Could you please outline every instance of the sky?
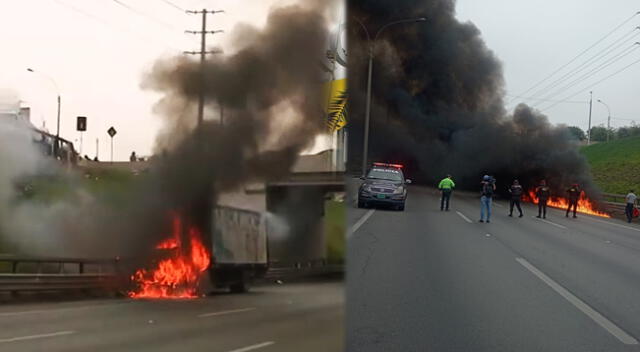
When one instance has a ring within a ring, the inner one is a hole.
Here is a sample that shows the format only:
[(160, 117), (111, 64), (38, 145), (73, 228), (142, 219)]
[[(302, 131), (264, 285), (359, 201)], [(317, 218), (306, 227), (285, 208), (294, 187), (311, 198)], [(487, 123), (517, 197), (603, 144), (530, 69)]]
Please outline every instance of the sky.
[[(593, 91), (592, 125), (606, 124), (608, 114), (606, 106), (598, 102), (598, 98), (609, 106), (612, 118), (611, 125), (615, 127), (631, 124), (630, 118), (640, 124), (640, 78), (640, 62), (608, 80), (604, 78), (640, 59), (640, 45), (632, 45), (640, 39), (640, 29), (633, 29), (640, 25), (640, 13), (612, 34), (535, 89), (528, 90), (563, 66), (609, 33), (640, 10), (640, 3), (636, 0), (585, 1), (581, 0), (539, 0), (535, 1), (515, 0), (457, 0), (457, 18), (462, 21), (471, 21), (479, 28), (487, 45), (502, 62), (506, 84), (507, 104), (511, 111), (517, 103), (526, 102), (543, 111), (553, 123), (562, 123), (587, 129), (589, 110), (589, 90)], [(564, 101), (549, 109), (545, 109), (555, 103), (534, 99), (557, 100)], [(592, 85), (603, 78), (602, 83)], [(600, 65), (602, 70), (595, 73)], [(528, 97), (523, 99), (514, 96)]]
[[(208, 44), (222, 48), (228, 55), (234, 26), (240, 23), (250, 23), (259, 27), (265, 23), (269, 8), (275, 5), (296, 2), (292, 0), (91, 0), (22, 0), (18, 1), (0, 1), (0, 88), (15, 90), (25, 106), (31, 107), (31, 122), (55, 134), (57, 98), (58, 91), (62, 98), (61, 137), (71, 140), (80, 151), (80, 133), (75, 130), (76, 116), (88, 116), (88, 130), (82, 136), (82, 153), (93, 157), (96, 153), (96, 139), (99, 139), (99, 156), (101, 160), (110, 160), (110, 148), (107, 130), (112, 126), (118, 131), (114, 139), (114, 160), (127, 160), (132, 150), (141, 156), (151, 155), (156, 134), (162, 126), (162, 119), (153, 113), (153, 105), (159, 98), (158, 94), (141, 89), (140, 83), (144, 75), (158, 58), (179, 55), (184, 51), (198, 51), (200, 43), (198, 36), (184, 34), (183, 30), (201, 30), (201, 15), (186, 15), (182, 9), (206, 9), (226, 11), (208, 17), (208, 30), (222, 30), (226, 32), (208, 36)], [(27, 68), (34, 68), (35, 73), (27, 72)], [(131, 8), (122, 7), (118, 2)]]

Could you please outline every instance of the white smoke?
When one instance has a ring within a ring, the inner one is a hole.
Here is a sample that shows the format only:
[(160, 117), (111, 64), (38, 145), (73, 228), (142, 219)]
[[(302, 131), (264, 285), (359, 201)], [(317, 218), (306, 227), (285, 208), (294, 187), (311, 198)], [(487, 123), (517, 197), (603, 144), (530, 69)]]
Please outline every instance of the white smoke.
[(62, 184), (70, 185), (73, 179), (53, 158), (45, 156), (43, 143), (39, 143), (41, 137), (28, 122), (17, 117), (17, 113), (6, 110), (0, 115), (0, 243), (0, 251), (7, 252), (46, 255), (71, 255), (67, 248), (71, 239), (65, 238), (63, 229), (88, 199), (79, 188), (70, 186), (72, 193), (51, 201), (43, 201), (38, 198), (30, 199), (30, 195), (37, 193), (32, 187), (37, 180), (56, 179)]
[(283, 218), (270, 212), (265, 212), (264, 214), (267, 224), (268, 237), (272, 240), (282, 241), (288, 238), (290, 233), (290, 226), (287, 221)]

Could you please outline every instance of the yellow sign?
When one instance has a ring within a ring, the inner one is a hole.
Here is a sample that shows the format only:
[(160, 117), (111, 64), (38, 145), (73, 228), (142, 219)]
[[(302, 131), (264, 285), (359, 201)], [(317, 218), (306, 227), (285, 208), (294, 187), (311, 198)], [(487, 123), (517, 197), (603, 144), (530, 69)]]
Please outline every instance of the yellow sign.
[(326, 105), (325, 110), (327, 113), (327, 123), (330, 131), (333, 132), (340, 130), (347, 124), (347, 79), (340, 79), (338, 80), (334, 80), (326, 83), (325, 87)]

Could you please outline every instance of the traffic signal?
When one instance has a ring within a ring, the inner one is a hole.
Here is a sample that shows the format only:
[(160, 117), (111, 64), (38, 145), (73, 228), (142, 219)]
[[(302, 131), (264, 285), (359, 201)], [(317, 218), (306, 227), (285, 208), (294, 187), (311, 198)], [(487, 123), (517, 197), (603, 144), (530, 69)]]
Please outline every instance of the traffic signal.
[(78, 116), (77, 119), (77, 131), (86, 131), (87, 127), (87, 118), (84, 116)]

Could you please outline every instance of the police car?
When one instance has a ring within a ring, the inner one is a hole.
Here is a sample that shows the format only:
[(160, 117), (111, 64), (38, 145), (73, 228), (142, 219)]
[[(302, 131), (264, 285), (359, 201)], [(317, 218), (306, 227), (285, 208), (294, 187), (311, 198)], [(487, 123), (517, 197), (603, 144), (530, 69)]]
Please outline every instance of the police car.
[(411, 180), (405, 178), (402, 169), (403, 166), (398, 164), (378, 163), (374, 163), (366, 177), (360, 177), (364, 182), (359, 186), (358, 199), (357, 203), (359, 208), (377, 205), (383, 205), (390, 206), (398, 210), (404, 210), (407, 193), (406, 185), (411, 183)]

